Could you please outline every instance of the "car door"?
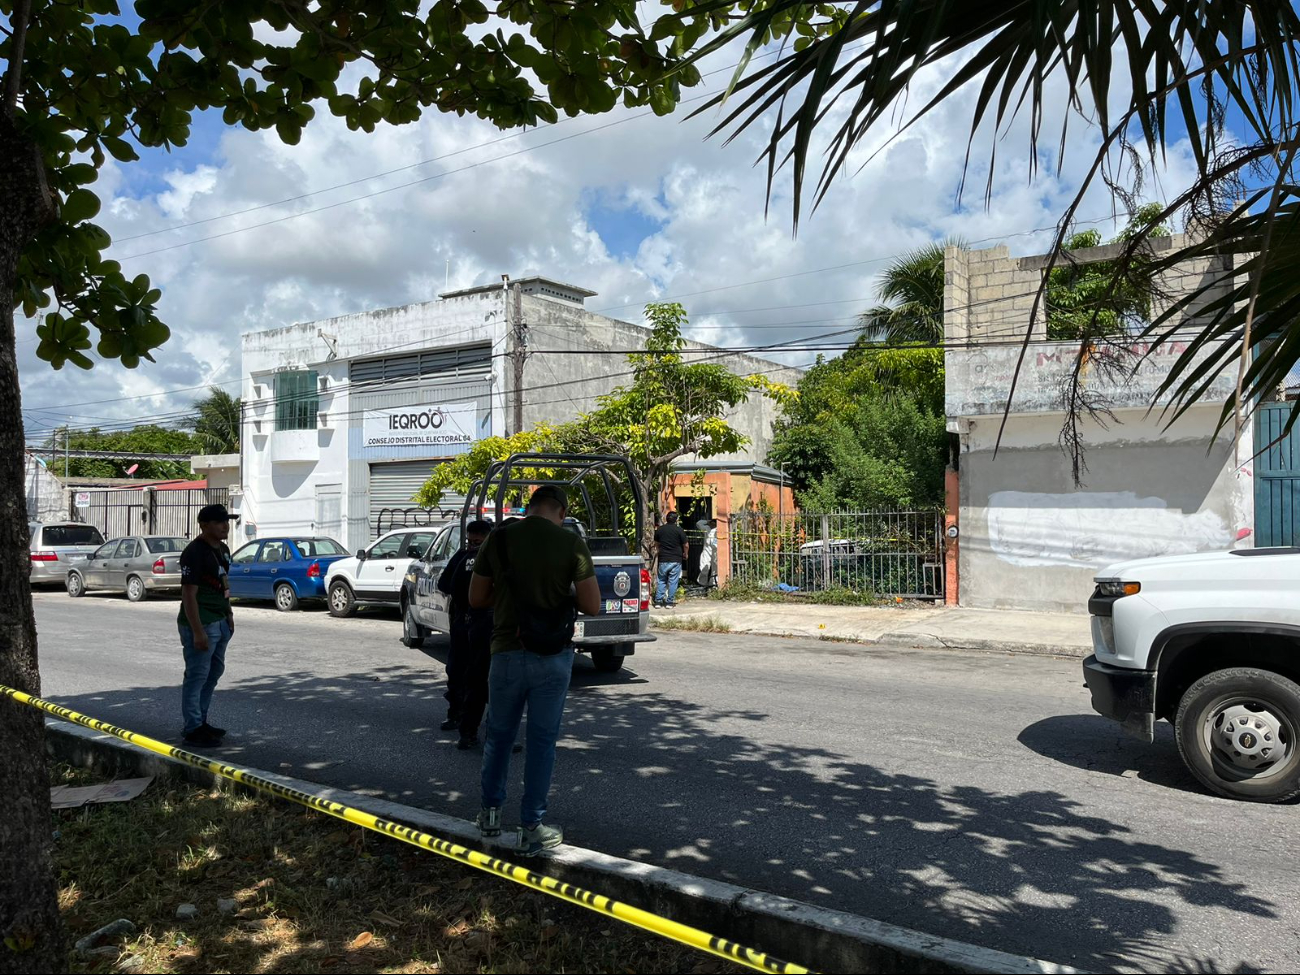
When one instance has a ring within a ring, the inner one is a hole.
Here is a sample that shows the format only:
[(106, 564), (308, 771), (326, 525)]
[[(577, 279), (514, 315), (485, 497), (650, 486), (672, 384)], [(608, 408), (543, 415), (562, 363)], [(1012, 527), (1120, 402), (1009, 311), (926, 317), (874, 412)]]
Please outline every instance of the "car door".
[(122, 540), (113, 540), (102, 545), (92, 554), (90, 559), (81, 566), (86, 584), (88, 588), (104, 588), (107, 584), (109, 563), (120, 544)]
[(450, 633), (450, 597), (438, 589), (437, 583), (451, 558), (460, 547), (460, 525), (445, 527), (438, 535), (420, 571), (428, 577), (424, 585), (427, 595), (420, 601), (424, 609), (422, 622), (439, 632)]
[(378, 601), (396, 601), (409, 559), (406, 542), (411, 533), (400, 531), (381, 538), (369, 550), (367, 558), (360, 563), (357, 572), (357, 593), (364, 599)]
[(252, 541), (239, 548), (233, 553), (231, 566), (228, 579), (231, 595), (245, 597), (252, 595), (251, 590), (252, 581), (251, 572), (262, 544), (260, 541)]
[(124, 590), (126, 586), (126, 579), (128, 572), (128, 566), (139, 557), (141, 551), (144, 547), (140, 539), (136, 537), (122, 538), (118, 548), (113, 557), (109, 562), (107, 576), (107, 585), (111, 588)]
[(266, 540), (255, 562), (251, 567), (249, 596), (257, 598), (270, 599), (274, 597), (274, 588), (279, 579), (283, 566), (287, 542), (282, 539)]

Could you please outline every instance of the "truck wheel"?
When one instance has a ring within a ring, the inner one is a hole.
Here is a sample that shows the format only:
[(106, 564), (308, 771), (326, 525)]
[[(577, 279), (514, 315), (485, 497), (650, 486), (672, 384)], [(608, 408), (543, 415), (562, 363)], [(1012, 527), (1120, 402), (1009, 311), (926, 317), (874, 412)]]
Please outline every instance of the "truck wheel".
[(427, 637), (427, 631), (415, 619), (413, 609), (409, 603), (404, 603), (403, 612), (403, 628), (402, 643), (409, 648), (418, 649), (422, 647)]
[(283, 612), (289, 612), (297, 609), (299, 605), (299, 598), (290, 583), (281, 583), (276, 586), (275, 593), (275, 604), (277, 609)]
[(1300, 686), (1281, 675), (1261, 669), (1242, 667), (1219, 670), (1197, 680), (1182, 697), (1175, 720), (1176, 737), (1182, 758), (1195, 777), (1210, 790), (1227, 798), (1274, 803), (1300, 797)]
[(66, 581), (66, 588), (70, 597), (77, 598), (85, 595), (86, 588), (82, 576), (77, 571), (73, 571), (68, 574)]
[(126, 593), (128, 600), (135, 602), (139, 602), (144, 600), (148, 597), (148, 592), (141, 578), (137, 576), (133, 575), (127, 578)]
[(592, 650), (592, 659), (597, 670), (608, 673), (617, 672), (622, 668), (625, 658), (623, 654), (616, 652), (619, 647), (598, 649)]
[(356, 600), (350, 587), (344, 580), (339, 580), (332, 584), (329, 593), (329, 611), (332, 616), (342, 618), (354, 616), (356, 610)]

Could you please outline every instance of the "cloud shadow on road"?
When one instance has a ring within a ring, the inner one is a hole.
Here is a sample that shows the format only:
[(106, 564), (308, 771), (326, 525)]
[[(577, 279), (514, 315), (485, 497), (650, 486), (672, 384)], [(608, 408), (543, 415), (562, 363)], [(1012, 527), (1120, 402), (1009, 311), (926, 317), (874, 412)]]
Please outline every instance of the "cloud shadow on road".
[[(1088, 814), (1079, 802), (1055, 791), (1031, 789), (1007, 794), (884, 770), (826, 747), (799, 747), (763, 740), (766, 713), (747, 709), (716, 710), (644, 687), (608, 686), (640, 680), (631, 667), (616, 675), (598, 674), (583, 660), (576, 667), (551, 805), (573, 843), (778, 893), (938, 934), (1094, 970), (1251, 971), (1240, 959), (1186, 956), (1169, 947), (1190, 938), (1186, 908), (1221, 910), (1261, 921), (1278, 916), (1272, 903), (1226, 877), (1220, 866), (1194, 851), (1136, 837), (1126, 826)], [(456, 752), (436, 729), (442, 706), (441, 669), (393, 663), (328, 678), (304, 671), (227, 682), (217, 693), (223, 710), (238, 704), (265, 718), (216, 755), (362, 792), (377, 793), (375, 766), (409, 770), (411, 786), (385, 795), (469, 818), (477, 805), (477, 754)], [(165, 685), (68, 697), (59, 703), (157, 737), (168, 737), (178, 689)], [(301, 740), (292, 725), (303, 707), (342, 716), (328, 734)], [(1048, 737), (1085, 735), (1093, 729), (1070, 726), (1027, 729), (1021, 741), (1042, 752)], [(330, 765), (331, 754), (343, 739), (362, 746), (366, 760)], [(880, 714), (863, 712), (862, 735), (880, 734)], [(277, 755), (293, 759), (278, 768)]]

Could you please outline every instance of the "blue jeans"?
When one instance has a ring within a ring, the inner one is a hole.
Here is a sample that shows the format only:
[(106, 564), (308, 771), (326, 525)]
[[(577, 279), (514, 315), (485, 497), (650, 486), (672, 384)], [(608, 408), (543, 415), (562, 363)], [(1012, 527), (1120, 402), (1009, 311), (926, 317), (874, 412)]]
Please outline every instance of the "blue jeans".
[(678, 588), (682, 574), (682, 564), (660, 562), (658, 566), (658, 582), (656, 594), (656, 603), (665, 603), (665, 591), (667, 590), (667, 602), (675, 602)]
[(524, 764), (524, 789), (521, 805), (521, 825), (532, 827), (544, 821), (555, 760), (555, 752), (574, 660), (574, 650), (568, 649), (554, 655), (544, 656), (522, 650), (493, 653), (490, 666), (488, 708), (481, 778), (483, 808), (501, 807), (505, 804), (511, 754), (523, 713), (527, 706), (526, 750)]
[(210, 703), (217, 684), (224, 671), (226, 649), (233, 633), (228, 621), (221, 620), (203, 625), (210, 645), (208, 652), (200, 652), (195, 648), (193, 631), (187, 623), (177, 623), (184, 655), (185, 670), (182, 688), (183, 733), (190, 734), (206, 723)]

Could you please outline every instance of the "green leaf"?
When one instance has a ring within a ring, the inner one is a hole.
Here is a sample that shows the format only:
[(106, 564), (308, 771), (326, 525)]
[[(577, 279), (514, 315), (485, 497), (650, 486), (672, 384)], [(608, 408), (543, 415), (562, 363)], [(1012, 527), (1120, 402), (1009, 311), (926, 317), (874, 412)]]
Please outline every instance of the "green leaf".
[(101, 140), (104, 146), (115, 159), (122, 162), (130, 162), (138, 160), (139, 156), (135, 149), (125, 140), (119, 137), (104, 135)]
[(79, 188), (68, 195), (61, 209), (61, 216), (67, 223), (75, 223), (92, 218), (100, 211), (100, 200), (91, 190)]

